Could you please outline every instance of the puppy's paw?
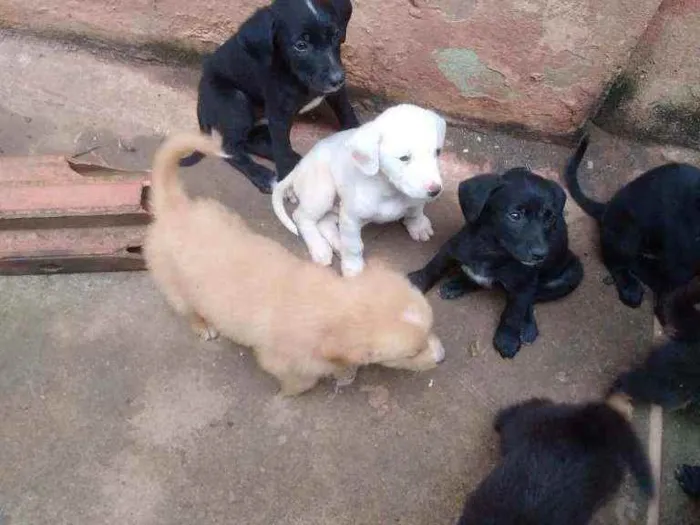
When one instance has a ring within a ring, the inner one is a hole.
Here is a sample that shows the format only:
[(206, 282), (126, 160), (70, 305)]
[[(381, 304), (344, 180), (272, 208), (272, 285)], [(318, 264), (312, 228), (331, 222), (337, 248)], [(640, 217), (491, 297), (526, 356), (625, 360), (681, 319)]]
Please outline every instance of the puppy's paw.
[(309, 248), (310, 254), (313, 261), (318, 264), (324, 266), (329, 266), (332, 264), (333, 256), (333, 250), (329, 244), (320, 244)]
[(538, 328), (536, 322), (531, 322), (525, 324), (522, 329), (521, 334), (521, 342), (524, 344), (532, 344), (537, 338), (539, 334)]
[(633, 308), (638, 308), (642, 303), (644, 295), (644, 289), (640, 283), (636, 282), (637, 283), (628, 283), (626, 286), (618, 288), (618, 295), (620, 300), (627, 306)]
[(408, 274), (407, 277), (410, 282), (414, 286), (423, 293), (425, 293), (430, 289), (429, 285), (428, 280), (425, 274), (422, 270), (417, 270)]
[(350, 277), (355, 276), (361, 273), (364, 268), (364, 262), (362, 258), (353, 258), (351, 259), (344, 259), (341, 264), (341, 269), (343, 277)]
[(463, 283), (463, 279), (458, 277), (445, 282), (438, 290), (438, 294), (441, 299), (446, 300), (453, 300), (461, 297), (466, 294), (469, 290)]
[(336, 391), (340, 388), (346, 387), (352, 384), (356, 377), (358, 368), (351, 366), (338, 371), (333, 374), (335, 381), (335, 387)]
[(700, 498), (700, 466), (693, 466), (685, 464), (678, 467), (675, 472), (675, 477), (683, 491), (689, 496), (696, 498)]
[(516, 356), (521, 346), (521, 335), (518, 331), (508, 327), (499, 327), (497, 330), (493, 340), (493, 344), (496, 349), (503, 358), (510, 359)]
[(404, 223), (411, 238), (415, 241), (424, 242), (429, 240), (434, 233), (431, 223), (427, 216), (423, 215), (418, 217), (404, 220)]

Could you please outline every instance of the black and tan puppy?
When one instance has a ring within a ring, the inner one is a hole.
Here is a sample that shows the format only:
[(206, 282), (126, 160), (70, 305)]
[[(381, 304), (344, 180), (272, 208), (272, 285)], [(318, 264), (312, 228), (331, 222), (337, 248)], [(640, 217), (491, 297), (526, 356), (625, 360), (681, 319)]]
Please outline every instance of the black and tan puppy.
[(673, 163), (660, 166), (646, 172), (619, 190), (608, 203), (597, 202), (583, 195), (577, 176), (577, 170), (590, 141), (585, 137), (568, 164), (565, 175), (571, 196), (584, 211), (598, 222), (603, 262), (614, 280), (619, 298), (625, 305), (636, 308), (642, 303), (644, 291), (642, 283), (646, 284), (654, 294), (657, 301), (657, 316), (659, 299), (662, 295), (686, 283), (692, 278), (700, 263), (700, 170), (690, 165)]
[(566, 194), (559, 185), (524, 168), (513, 168), (502, 175), (488, 174), (479, 175), (459, 183), (459, 203), (467, 224), (444, 244), (430, 262), (422, 269), (409, 274), (409, 278), (421, 291), (426, 292), (451, 270), (459, 271), (439, 289), (442, 299), (453, 299), (478, 288), (497, 285), (506, 291), (507, 302), (493, 341), (494, 346), (504, 358), (514, 358), (523, 343), (532, 343), (538, 334), (533, 308), (534, 303), (556, 300), (572, 292), (582, 282), (583, 270), (580, 261), (569, 249), (567, 227), (563, 216)]
[[(216, 129), (223, 137), (225, 151), (230, 157), (226, 161), (240, 171), (263, 193), (270, 193), (276, 175), (273, 171), (253, 161), (250, 154), (274, 160), (280, 181), (294, 168), (300, 157), (290, 146), (290, 132), (294, 116), (312, 109), (325, 99), (336, 114), (342, 129), (356, 127), (358, 122), (345, 87), (345, 75), (340, 56), (340, 44), (345, 41), (346, 30), (352, 11), (351, 0), (274, 0), (271, 5), (258, 10), (240, 27), (239, 31), (205, 60), (199, 88), (198, 115), (200, 129), (207, 134)], [(202, 154), (197, 152), (180, 162), (182, 166), (190, 166), (202, 159)]]
[(557, 404), (547, 400), (535, 399), (507, 408), (499, 413), (495, 422), (495, 429), (499, 434), (502, 459), (496, 467), (468, 497), (458, 525), (584, 525), (589, 523), (595, 512), (615, 495), (626, 472), (630, 471), (645, 494), (649, 496), (655, 491), (647, 456), (627, 417), (628, 412), (622, 401), (615, 396), (606, 403), (596, 402), (581, 405)]

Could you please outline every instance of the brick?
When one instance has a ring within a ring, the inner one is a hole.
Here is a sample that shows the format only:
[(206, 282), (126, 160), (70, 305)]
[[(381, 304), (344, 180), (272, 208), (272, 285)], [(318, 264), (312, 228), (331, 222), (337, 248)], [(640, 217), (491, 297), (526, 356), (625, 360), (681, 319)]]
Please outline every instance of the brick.
[(64, 273), (104, 271), (142, 270), (145, 266), (141, 254), (141, 246), (146, 224), (151, 220), (146, 208), (147, 172), (129, 172), (109, 167), (76, 162), (62, 157), (0, 158), (0, 274), (11, 275), (34, 273)]

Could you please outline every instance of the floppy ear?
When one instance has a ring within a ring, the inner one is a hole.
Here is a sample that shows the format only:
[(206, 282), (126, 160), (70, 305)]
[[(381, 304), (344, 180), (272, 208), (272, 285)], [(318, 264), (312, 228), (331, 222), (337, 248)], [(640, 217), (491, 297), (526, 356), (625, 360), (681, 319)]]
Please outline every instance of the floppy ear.
[(341, 30), (341, 42), (345, 42), (346, 36), (346, 29), (352, 14), (352, 5), (350, 0), (332, 0), (327, 3), (331, 6), (337, 18), (336, 19)]
[(446, 123), (445, 119), (436, 113), (435, 112), (431, 112), (434, 117), (435, 121), (435, 125), (438, 136), (438, 147), (443, 147), (446, 133)]
[(276, 27), (275, 16), (271, 9), (264, 8), (257, 11), (241, 28), (236, 38), (246, 53), (255, 59), (264, 67), (270, 67), (274, 49), (274, 38)]
[(555, 207), (559, 213), (563, 213), (567, 197), (565, 192), (558, 183), (552, 182), (552, 192), (554, 200)]
[(481, 174), (463, 181), (459, 184), (458, 191), (459, 201), (462, 212), (467, 222), (473, 223), (479, 218), (492, 192), (503, 185), (502, 178), (494, 174)]
[(381, 135), (376, 124), (370, 122), (357, 128), (347, 143), (353, 163), (366, 175), (372, 176), (377, 174), (379, 170), (379, 147), (381, 139)]

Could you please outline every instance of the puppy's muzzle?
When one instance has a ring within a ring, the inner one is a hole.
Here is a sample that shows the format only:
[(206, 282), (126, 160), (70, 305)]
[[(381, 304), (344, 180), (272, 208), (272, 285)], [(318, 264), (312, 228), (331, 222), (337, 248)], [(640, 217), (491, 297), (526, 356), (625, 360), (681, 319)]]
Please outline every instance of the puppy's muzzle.
[(333, 93), (339, 90), (345, 83), (346, 76), (344, 71), (339, 69), (339, 70), (332, 71), (328, 74), (327, 81), (327, 88), (323, 91), (327, 94)]

